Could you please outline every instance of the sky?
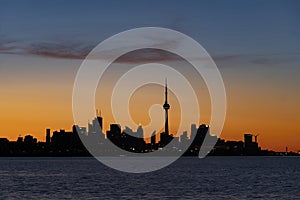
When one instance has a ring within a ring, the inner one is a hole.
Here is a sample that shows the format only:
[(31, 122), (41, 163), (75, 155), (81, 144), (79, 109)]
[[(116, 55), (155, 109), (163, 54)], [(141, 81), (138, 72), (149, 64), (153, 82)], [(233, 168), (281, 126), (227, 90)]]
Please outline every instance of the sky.
[[(72, 93), (75, 76), (84, 58), (98, 43), (115, 34), (129, 29), (141, 27), (162, 27), (177, 30), (191, 37), (201, 44), (213, 58), (222, 75), (227, 93), (227, 116), (221, 137), (230, 140), (242, 140), (244, 133), (259, 134), (258, 141), (261, 147), (284, 152), (287, 145), (291, 151), (300, 151), (300, 110), (299, 106), (300, 98), (300, 22), (300, 1), (186, 1), (38, 1), (10, 1), (0, 0), (0, 89), (1, 93), (0, 110), (0, 137), (7, 137), (13, 141), (20, 135), (32, 134), (40, 140), (44, 140), (45, 128), (58, 129), (70, 129), (73, 123), (72, 112)], [(143, 108), (143, 91), (136, 91), (136, 109), (132, 109), (132, 117), (145, 124), (150, 121), (145, 109), (142, 113), (135, 111)], [(202, 123), (209, 123), (210, 111), (205, 86), (199, 84), (198, 98), (204, 99), (201, 107)], [(97, 93), (96, 104), (103, 112), (105, 130), (113, 120), (109, 114), (108, 107), (103, 101), (105, 95)], [(170, 122), (172, 132), (176, 129), (179, 114), (175, 97), (171, 97)], [(157, 95), (153, 100), (148, 98), (146, 105), (153, 101), (162, 101), (163, 96)], [(155, 87), (149, 91), (163, 92), (163, 88)]]

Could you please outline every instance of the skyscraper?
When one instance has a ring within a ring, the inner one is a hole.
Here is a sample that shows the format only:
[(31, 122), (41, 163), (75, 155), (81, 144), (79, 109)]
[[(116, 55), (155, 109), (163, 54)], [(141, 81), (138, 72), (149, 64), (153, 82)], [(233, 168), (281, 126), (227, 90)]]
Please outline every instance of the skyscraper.
[(50, 138), (50, 129), (46, 129), (46, 143), (49, 144), (50, 144), (51, 139)]
[(96, 113), (96, 117), (92, 120), (92, 124), (88, 123), (88, 137), (92, 138), (94, 137), (95, 141), (97, 138), (102, 141), (105, 139), (105, 136), (102, 130), (103, 130), (103, 118), (101, 116), (101, 111), (99, 116), (98, 110), (97, 109)]
[(260, 149), (258, 146), (257, 139), (258, 138), (256, 138), (255, 142), (252, 141), (254, 135), (256, 137), (259, 135), (248, 134), (244, 134), (244, 146), (245, 154), (248, 155), (257, 155), (259, 153)]
[(191, 128), (190, 139), (194, 139), (197, 133), (197, 129), (196, 124), (191, 124)]
[(156, 131), (153, 131), (153, 132), (151, 136), (151, 146), (154, 146), (156, 143)]

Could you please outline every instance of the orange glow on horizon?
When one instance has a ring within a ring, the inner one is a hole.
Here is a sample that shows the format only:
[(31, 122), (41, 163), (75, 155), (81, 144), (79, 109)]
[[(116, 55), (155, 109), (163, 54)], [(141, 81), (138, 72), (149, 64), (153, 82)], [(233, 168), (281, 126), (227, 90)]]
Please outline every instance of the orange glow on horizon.
[[(70, 130), (73, 124), (72, 109), (72, 93), (74, 78), (81, 61), (60, 60), (50, 59), (46, 62), (41, 58), (34, 58), (35, 62), (28, 58), (21, 65), (31, 71), (27, 73), (17, 73), (8, 66), (5, 66), (1, 72), (0, 86), (1, 90), (0, 114), (0, 137), (6, 137), (10, 140), (15, 141), (19, 135), (24, 136), (28, 134), (34, 135), (40, 141), (45, 141), (45, 128), (51, 128), (51, 131), (62, 129)], [(290, 151), (300, 151), (300, 129), (299, 125), (300, 117), (300, 109), (298, 105), (300, 101), (300, 95), (297, 89), (298, 84), (288, 85), (285, 83), (276, 82), (276, 77), (271, 80), (266, 80), (264, 72), (260, 75), (256, 72), (248, 70), (232, 73), (232, 69), (221, 69), (224, 80), (227, 94), (228, 102), (227, 116), (221, 138), (228, 140), (243, 140), (243, 134), (247, 133), (260, 134), (258, 138), (259, 145), (264, 149), (280, 151), (285, 151), (286, 145)], [(142, 94), (142, 90), (136, 92), (137, 103), (132, 104), (132, 117), (139, 123), (145, 125), (150, 122), (147, 110), (153, 99), (143, 102)], [(210, 116), (209, 96), (204, 86), (200, 84), (197, 89), (197, 95), (200, 100), (200, 105), (201, 123), (209, 124)], [(97, 104), (96, 107), (102, 110), (102, 114), (104, 119), (104, 130), (108, 129), (110, 123), (115, 123), (109, 111), (108, 103), (102, 94), (97, 93), (96, 100)], [(170, 132), (176, 132), (180, 114), (175, 98), (171, 96), (170, 123)], [(162, 90), (157, 88), (158, 93), (155, 99), (158, 103), (163, 104)], [(50, 70), (54, 66), (65, 66), (56, 70)], [(186, 124), (186, 130), (190, 133), (190, 124)], [(46, 65), (48, 67), (38, 68), (39, 65)], [(138, 110), (142, 109), (140, 113), (136, 111), (135, 106)], [(10, 59), (18, 59), (16, 55)], [(235, 78), (237, 73), (239, 73), (239, 78)], [(133, 130), (137, 127), (131, 127)]]

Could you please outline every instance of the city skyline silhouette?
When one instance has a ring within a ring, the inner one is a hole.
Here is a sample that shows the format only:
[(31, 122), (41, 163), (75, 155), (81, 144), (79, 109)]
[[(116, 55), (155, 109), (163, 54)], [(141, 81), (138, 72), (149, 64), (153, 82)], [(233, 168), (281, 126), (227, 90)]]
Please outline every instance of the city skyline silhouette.
[[(91, 141), (96, 144), (99, 151), (102, 156), (121, 156), (108, 147), (106, 142), (111, 142), (118, 147), (128, 152), (141, 153), (145, 153), (164, 150), (164, 156), (173, 155), (174, 152), (179, 152), (184, 151), (183, 156), (197, 156), (201, 148), (207, 148), (202, 146), (205, 138), (209, 140), (217, 139), (217, 143), (213, 147), (208, 149), (208, 155), (229, 156), (275, 156), (300, 155), (300, 151), (296, 152), (289, 151), (287, 146), (284, 152), (277, 152), (270, 150), (262, 150), (258, 143), (258, 134), (244, 133), (244, 141), (226, 141), (210, 133), (209, 126), (204, 124), (199, 125), (197, 129), (197, 124), (191, 124), (190, 132), (186, 131), (179, 135), (173, 134), (169, 132), (169, 116), (168, 112), (171, 107), (168, 101), (168, 87), (165, 79), (164, 103), (162, 107), (165, 111), (164, 132), (157, 134), (155, 129), (150, 138), (145, 137), (144, 131), (142, 126), (138, 125), (136, 131), (126, 126), (122, 131), (121, 124), (110, 124), (110, 130), (103, 131), (103, 119), (101, 110), (96, 110), (96, 117), (85, 127), (81, 127), (75, 124), (72, 127), (72, 131), (66, 131), (63, 129), (51, 132), (51, 128), (46, 128), (45, 141), (39, 141), (31, 135), (26, 135), (23, 139), (20, 135), (15, 143), (4, 138), (0, 138), (0, 156), (91, 156), (89, 152), (84, 145), (86, 141)], [(173, 144), (170, 148), (166, 146), (173, 140)], [(186, 143), (192, 141), (186, 150)]]

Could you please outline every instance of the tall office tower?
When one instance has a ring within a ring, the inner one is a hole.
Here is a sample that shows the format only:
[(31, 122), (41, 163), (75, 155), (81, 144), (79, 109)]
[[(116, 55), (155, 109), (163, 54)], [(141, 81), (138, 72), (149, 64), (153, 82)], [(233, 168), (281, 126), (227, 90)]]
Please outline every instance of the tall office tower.
[(49, 144), (50, 142), (50, 129), (46, 129), (46, 143)]
[(197, 129), (196, 124), (192, 124), (191, 127), (190, 139), (196, 138), (195, 137), (197, 133)]
[(152, 146), (156, 144), (156, 131), (153, 131), (153, 132), (151, 136), (151, 144)]

